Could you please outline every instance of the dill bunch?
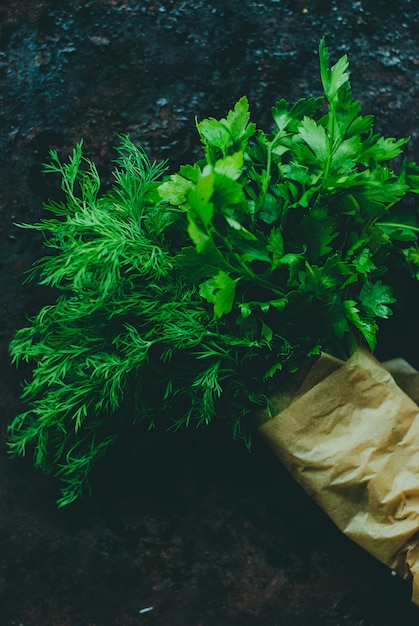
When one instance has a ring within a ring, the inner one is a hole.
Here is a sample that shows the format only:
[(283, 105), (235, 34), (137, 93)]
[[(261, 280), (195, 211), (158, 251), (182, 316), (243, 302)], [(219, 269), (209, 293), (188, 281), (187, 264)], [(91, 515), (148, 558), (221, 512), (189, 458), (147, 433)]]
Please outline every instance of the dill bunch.
[(27, 227), (41, 231), (53, 253), (37, 261), (30, 275), (41, 283), (56, 288), (60, 293), (54, 304), (43, 307), (26, 328), (18, 330), (9, 347), (14, 363), (31, 362), (33, 369), (31, 380), (25, 382), (22, 397), (31, 407), (15, 418), (10, 426), (9, 448), (12, 455), (24, 455), (27, 448), (34, 449), (34, 466), (59, 478), (63, 484), (59, 507), (69, 504), (82, 493), (93, 465), (123, 431), (141, 421), (148, 429), (163, 424), (165, 428), (208, 425), (213, 418), (228, 415), (234, 436), (249, 439), (246, 420), (256, 405), (266, 405), (266, 398), (259, 382), (260, 360), (266, 361), (267, 342), (236, 334), (227, 320), (215, 320), (210, 304), (204, 304), (197, 285), (193, 285), (179, 267), (179, 255), (187, 243), (187, 219), (183, 210), (167, 205), (157, 194), (158, 183), (164, 172), (164, 164), (155, 164), (126, 137), (122, 136), (113, 189), (101, 196), (99, 175), (93, 163), (83, 156), (81, 144), (77, 145), (68, 163), (62, 164), (54, 151), (46, 171), (61, 175), (65, 201), (47, 203), (46, 208), (55, 216)]

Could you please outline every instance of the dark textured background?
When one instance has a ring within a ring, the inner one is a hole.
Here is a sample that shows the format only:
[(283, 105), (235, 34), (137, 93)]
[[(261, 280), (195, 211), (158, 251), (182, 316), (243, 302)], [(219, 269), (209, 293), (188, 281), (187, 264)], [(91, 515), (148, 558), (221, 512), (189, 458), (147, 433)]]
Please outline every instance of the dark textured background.
[[(409, 158), (419, 160), (419, 10), (416, 2), (312, 0), (190, 0), (107, 0), (62, 2), (51, 0), (4, 0), (0, 5), (0, 274), (0, 400), (1, 404), (0, 495), (0, 623), (5, 626), (311, 626), (412, 626), (419, 623), (419, 610), (409, 601), (409, 586), (344, 537), (257, 441), (251, 454), (212, 431), (197, 441), (193, 432), (150, 442), (150, 450), (141, 459), (124, 460), (117, 451), (94, 473), (94, 497), (62, 511), (55, 510), (56, 485), (25, 461), (9, 461), (6, 454), (6, 426), (20, 409), (20, 377), (10, 365), (7, 350), (13, 331), (53, 295), (34, 285), (22, 285), (25, 270), (42, 254), (41, 241), (33, 233), (16, 228), (15, 223), (36, 221), (41, 216), (43, 200), (57, 193), (57, 181), (43, 176), (42, 167), (52, 147), (65, 156), (82, 137), (86, 154), (96, 162), (107, 187), (116, 133), (128, 133), (157, 160), (169, 158), (172, 169), (201, 155), (194, 118), (224, 116), (242, 94), (249, 95), (253, 120), (266, 129), (270, 126), (270, 108), (279, 97), (294, 100), (321, 92), (316, 51), (324, 33), (333, 59), (349, 53), (354, 93), (366, 113), (375, 114), (377, 131), (389, 136), (412, 136), (406, 151)], [(403, 356), (419, 367), (415, 293), (411, 299), (381, 333), (379, 357)]]

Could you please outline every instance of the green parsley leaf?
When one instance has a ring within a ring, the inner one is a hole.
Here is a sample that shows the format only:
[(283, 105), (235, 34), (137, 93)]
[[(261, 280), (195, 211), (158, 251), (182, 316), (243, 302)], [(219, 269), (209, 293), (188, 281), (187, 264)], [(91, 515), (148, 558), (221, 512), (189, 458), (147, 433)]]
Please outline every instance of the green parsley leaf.
[(220, 317), (231, 312), (234, 301), (237, 281), (230, 278), (230, 277), (225, 271), (220, 271), (217, 275), (201, 284), (200, 289), (200, 294), (209, 302), (214, 304), (214, 314), (216, 318)]
[(377, 281), (374, 283), (365, 283), (360, 292), (360, 302), (364, 310), (372, 317), (386, 318), (392, 315), (392, 311), (388, 305), (396, 301), (393, 295), (391, 287), (382, 283), (382, 281)]

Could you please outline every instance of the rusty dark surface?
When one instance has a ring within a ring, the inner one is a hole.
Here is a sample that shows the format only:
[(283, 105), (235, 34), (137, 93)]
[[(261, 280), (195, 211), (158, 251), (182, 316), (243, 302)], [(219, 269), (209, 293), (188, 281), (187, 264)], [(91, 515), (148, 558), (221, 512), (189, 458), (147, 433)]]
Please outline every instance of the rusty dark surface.
[[(57, 484), (33, 470), (30, 460), (12, 461), (6, 455), (6, 427), (22, 407), (19, 399), (22, 371), (15, 373), (6, 351), (14, 330), (53, 295), (33, 284), (22, 285), (25, 270), (42, 254), (42, 242), (32, 232), (16, 228), (16, 223), (37, 221), (42, 214), (42, 202), (57, 192), (57, 181), (46, 179), (41, 170), (52, 147), (65, 156), (82, 137), (86, 154), (96, 162), (107, 187), (117, 133), (127, 133), (157, 160), (169, 158), (172, 169), (201, 155), (194, 118), (224, 116), (242, 94), (249, 96), (253, 120), (266, 129), (270, 126), (270, 108), (280, 96), (292, 100), (320, 92), (316, 51), (321, 36), (325, 34), (333, 60), (348, 52), (351, 65), (353, 90), (365, 113), (375, 114), (377, 131), (391, 137), (412, 136), (406, 155), (419, 161), (419, 9), (414, 1), (246, 0), (102, 0), (65, 3), (54, 0), (18, 0), (0, 3), (0, 268), (1, 276), (0, 305), (0, 625), (7, 626), (406, 626), (419, 624), (419, 610), (411, 603), (409, 586), (342, 535), (258, 440), (250, 453), (214, 429), (199, 438), (189, 432), (150, 440), (149, 449), (138, 459), (116, 449), (96, 471), (92, 479), (93, 497), (63, 510), (56, 510)], [(413, 294), (380, 334), (380, 358), (402, 356), (419, 368), (417, 325), (417, 295)]]

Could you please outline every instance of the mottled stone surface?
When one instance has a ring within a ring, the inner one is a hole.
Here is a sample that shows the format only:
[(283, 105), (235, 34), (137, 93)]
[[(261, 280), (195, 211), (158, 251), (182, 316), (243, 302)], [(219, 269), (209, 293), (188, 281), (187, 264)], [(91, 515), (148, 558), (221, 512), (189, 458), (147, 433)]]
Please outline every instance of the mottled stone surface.
[[(419, 622), (419, 610), (410, 603), (408, 586), (340, 534), (257, 440), (250, 454), (214, 429), (198, 438), (191, 432), (153, 440), (142, 458), (127, 458), (124, 449), (115, 450), (94, 474), (94, 497), (62, 511), (56, 511), (57, 485), (34, 471), (30, 461), (10, 461), (6, 456), (6, 427), (19, 408), (21, 369), (17, 375), (9, 362), (7, 347), (14, 330), (53, 295), (47, 290), (22, 283), (25, 271), (42, 252), (40, 238), (16, 227), (15, 222), (35, 222), (42, 215), (42, 201), (57, 194), (58, 183), (41, 173), (51, 147), (64, 155), (83, 137), (86, 154), (96, 162), (107, 187), (116, 133), (128, 133), (156, 159), (169, 159), (173, 169), (201, 154), (193, 119), (225, 115), (243, 93), (249, 96), (253, 119), (264, 128), (270, 127), (270, 108), (280, 96), (292, 100), (321, 92), (316, 53), (320, 37), (325, 34), (333, 60), (348, 52), (354, 93), (366, 112), (375, 114), (377, 131), (390, 136), (413, 136), (406, 154), (419, 161), (419, 12), (414, 1), (257, 0), (108, 0), (61, 2), (57, 0), (17, 0), (0, 4), (0, 282), (0, 439), (0, 623), (5, 626), (364, 626), (413, 626)], [(419, 299), (415, 295), (382, 331), (380, 357), (404, 356), (419, 368), (415, 303)]]

